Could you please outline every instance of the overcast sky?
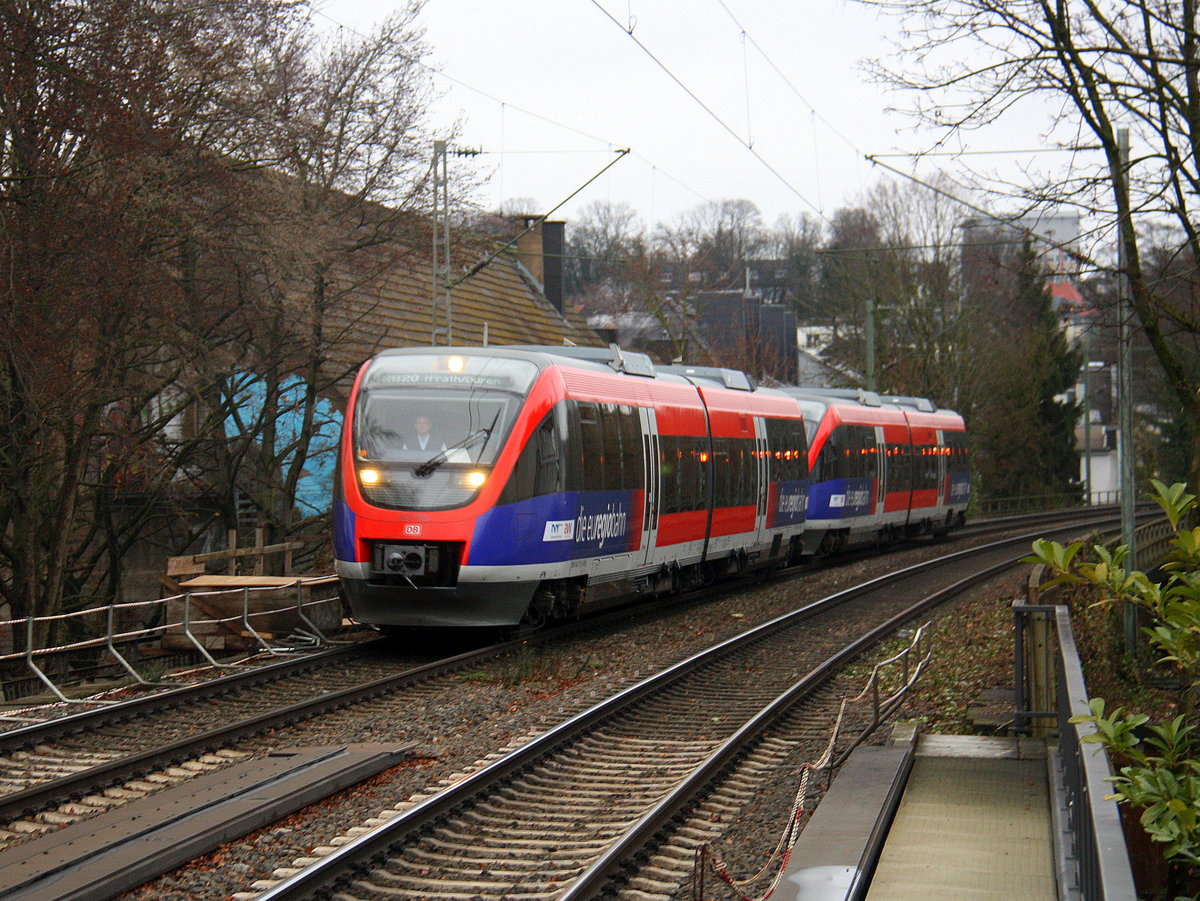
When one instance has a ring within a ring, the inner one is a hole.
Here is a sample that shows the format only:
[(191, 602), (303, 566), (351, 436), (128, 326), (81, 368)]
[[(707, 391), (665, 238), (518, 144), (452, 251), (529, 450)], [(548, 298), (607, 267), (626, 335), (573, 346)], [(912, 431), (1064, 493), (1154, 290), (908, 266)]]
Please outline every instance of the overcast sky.
[[(559, 203), (605, 166), (619, 147), (632, 151), (554, 215), (568, 220), (595, 199), (629, 203), (651, 227), (707, 200), (745, 198), (755, 202), (769, 226), (782, 214), (831, 215), (888, 174), (863, 157), (927, 148), (930, 136), (912, 132), (910, 120), (886, 110), (904, 99), (868, 82), (861, 68), (862, 59), (891, 53), (888, 36), (898, 29), (895, 21), (846, 0), (587, 0), (429, 0), (422, 18), (431, 52), (427, 61), (447, 76), (434, 79), (443, 96), (433, 111), (433, 123), (445, 127), (460, 121), (459, 144), (485, 151), (475, 162), (492, 176), (477, 201), (492, 210), (516, 198), (530, 198), (541, 213)], [(365, 32), (393, 7), (385, 0), (331, 0), (318, 4), (327, 25), (331, 20)], [(1040, 121), (973, 139), (972, 151), (1035, 147)], [(888, 157), (890, 164), (926, 175), (904, 158)]]

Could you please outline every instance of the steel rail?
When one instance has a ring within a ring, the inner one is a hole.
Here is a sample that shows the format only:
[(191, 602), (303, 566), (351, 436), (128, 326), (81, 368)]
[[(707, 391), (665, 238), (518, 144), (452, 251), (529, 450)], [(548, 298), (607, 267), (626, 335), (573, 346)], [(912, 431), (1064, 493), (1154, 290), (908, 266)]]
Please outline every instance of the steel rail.
[[(0, 821), (8, 822), (65, 801), (109, 788), (158, 768), (172, 765), (280, 726), (310, 718), (401, 689), (414, 682), (501, 656), (531, 641), (538, 645), (587, 629), (601, 628), (634, 615), (660, 612), (667, 607), (661, 598), (656, 606), (623, 607), (578, 623), (567, 624), (513, 640), (502, 642), (415, 667), (238, 720), (204, 732), (0, 796)], [(7, 753), (117, 723), (145, 717), (260, 685), (265, 685), (360, 654), (383, 641), (376, 640), (357, 645), (345, 646), (252, 669), (24, 727), (0, 734), (0, 753)], [(835, 594), (824, 600), (839, 603), (910, 572), (911, 567)], [(671, 606), (697, 604), (739, 585), (723, 584), (717, 587), (689, 593), (671, 599)], [(974, 551), (960, 551), (933, 562), (949, 561)], [(803, 576), (803, 569), (788, 574)], [(1025, 536), (1007, 541), (1029, 540)]]
[(506, 645), (494, 645), (414, 667), (367, 682), (326, 693), (252, 716), (164, 745), (89, 768), (84, 771), (44, 782), (0, 797), (0, 821), (10, 821), (28, 813), (67, 799), (98, 791), (164, 766), (168, 766), (226, 746), (232, 742), (301, 720), (311, 718), (398, 690), (416, 681), (461, 668), (509, 650)]
[[(89, 731), (98, 726), (188, 705), (201, 698), (218, 697), (225, 693), (275, 681), (358, 654), (368, 647), (384, 643), (382, 639), (373, 638), (357, 643), (317, 652), (299, 654), (295, 657), (144, 695), (95, 709), (81, 711), (44, 721), (0, 731), (0, 754), (6, 754), (39, 744), (48, 743), (69, 735)], [(970, 531), (959, 531), (951, 534), (964, 537), (971, 534), (985, 534), (996, 529), (1078, 518), (1083, 514), (1073, 509), (1049, 514), (1041, 513), (998, 518), (966, 526)], [(707, 596), (693, 591), (679, 600), (687, 603)], [(793, 570), (794, 575), (804, 575), (805, 569)], [(1100, 512), (1106, 508), (1091, 508)]]
[[(257, 901), (293, 901), (300, 898), (323, 897), (402, 843), (401, 839), (437, 822), (495, 785), (536, 764), (560, 746), (628, 706), (743, 647), (853, 599), (968, 558), (1029, 542), (1045, 535), (1044, 531), (1004, 539), (978, 548), (959, 551), (876, 578), (812, 602), (696, 654), (599, 703), (468, 776), (444, 791), (415, 804), (393, 819), (341, 847), (260, 895)], [(807, 691), (878, 635), (884, 632), (876, 628), (870, 638), (857, 638), (851, 647), (838, 652), (806, 677)], [(671, 813), (647, 814), (634, 828), (638, 837), (630, 842), (641, 842), (643, 834), (652, 834)], [(946, 588), (906, 609), (898, 618), (906, 620), (946, 598)], [(1007, 558), (988, 567), (987, 572), (957, 581), (958, 590), (1011, 565), (1019, 558)], [(758, 717), (775, 719), (784, 702), (772, 702), (773, 713), (760, 713)], [(610, 867), (614, 862), (606, 853), (595, 866)], [(724, 749), (725, 758), (735, 754), (734, 744)], [(726, 764), (720, 757), (711, 764), (717, 770)], [(582, 890), (576, 897), (593, 897)], [(737, 733), (742, 734), (749, 728), (745, 724)]]
[(934, 592), (865, 633), (822, 662), (748, 721), (711, 754), (709, 758), (598, 858), (556, 901), (579, 901), (594, 897), (601, 886), (608, 882), (621, 865), (683, 810), (693, 805), (693, 799), (748, 752), (755, 740), (802, 700), (855, 658), (908, 622), (976, 584), (1010, 568), (1021, 560), (1017, 556), (989, 566)]
[[(841, 666), (903, 625), (965, 590), (1020, 563), (1022, 558), (1016, 557), (987, 567), (933, 593), (879, 625), (815, 668), (799, 682), (764, 708), (710, 755), (708, 759), (604, 852), (556, 901), (584, 901), (597, 896), (623, 867), (624, 863), (653, 841), (654, 836), (685, 810), (696, 806), (698, 797), (749, 752), (754, 742), (784, 716), (795, 704), (825, 681)], [(1059, 608), (1060, 621), (1066, 615), (1069, 629), (1069, 615)], [(1099, 773), (1103, 765), (1092, 761)]]

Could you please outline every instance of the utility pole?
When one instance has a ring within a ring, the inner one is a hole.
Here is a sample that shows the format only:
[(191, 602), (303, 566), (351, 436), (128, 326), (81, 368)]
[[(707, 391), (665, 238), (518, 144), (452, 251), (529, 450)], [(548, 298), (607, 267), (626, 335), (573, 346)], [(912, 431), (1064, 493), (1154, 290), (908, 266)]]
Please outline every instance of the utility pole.
[[(446, 347), (452, 344), (451, 294), (449, 281), (450, 271), (450, 218), (448, 184), (448, 155), (446, 141), (437, 140), (433, 146), (432, 177), (434, 206), (432, 249), (431, 345), (437, 345), (439, 335), (444, 333)], [(439, 326), (440, 313), (444, 315), (444, 326)]]
[[(1118, 224), (1119, 353), (1119, 445), (1122, 540), (1129, 552), (1124, 566), (1127, 572), (1137, 567), (1134, 511), (1136, 487), (1135, 478), (1133, 428), (1132, 327), (1126, 249), (1126, 233), (1133, 225), (1122, 216)], [(1136, 651), (1138, 635), (1135, 606), (1126, 601), (1124, 612), (1124, 637), (1126, 653), (1132, 654)], [(1120, 184), (1127, 184), (1129, 175), (1129, 133), (1126, 128), (1117, 131)]]

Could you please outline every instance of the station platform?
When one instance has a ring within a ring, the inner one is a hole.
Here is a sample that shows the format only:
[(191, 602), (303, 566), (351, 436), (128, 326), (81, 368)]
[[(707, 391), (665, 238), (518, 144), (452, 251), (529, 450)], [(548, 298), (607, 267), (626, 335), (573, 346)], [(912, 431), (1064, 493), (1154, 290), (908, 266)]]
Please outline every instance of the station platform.
[[(1053, 820), (1046, 745), (1041, 740), (985, 737), (927, 735), (883, 747), (860, 747), (849, 757), (798, 840), (776, 897), (785, 901), (840, 901), (847, 898), (887, 901), (928, 901), (933, 898), (1059, 901)], [(869, 859), (882, 842), (876, 862)]]

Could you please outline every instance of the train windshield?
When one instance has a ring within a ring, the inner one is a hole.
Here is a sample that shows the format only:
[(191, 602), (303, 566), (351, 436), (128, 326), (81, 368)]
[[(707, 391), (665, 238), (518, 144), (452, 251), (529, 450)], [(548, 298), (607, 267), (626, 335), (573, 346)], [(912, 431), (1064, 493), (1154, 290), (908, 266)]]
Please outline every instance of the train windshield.
[(489, 357), (454, 356), (446, 354), (423, 354), (380, 358), (371, 365), (357, 402), (354, 429), (355, 457), (361, 460), (408, 463), (430, 470), (453, 464), (486, 465), (494, 462), (523, 398), (539, 371), (535, 365), (526, 361)]
[(490, 477), (491, 466), (499, 454), (522, 403), (539, 371), (530, 361), (457, 354), (447, 353), (387, 355), (376, 359), (368, 369), (356, 401), (353, 431), (353, 451), (364, 499), (379, 507), (409, 510), (450, 509), (468, 504)]

